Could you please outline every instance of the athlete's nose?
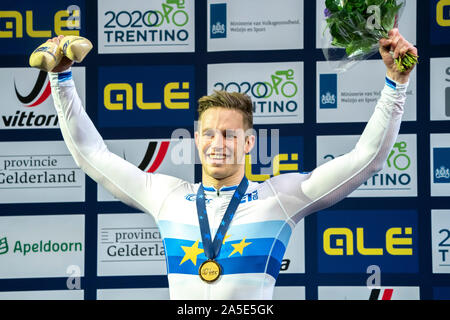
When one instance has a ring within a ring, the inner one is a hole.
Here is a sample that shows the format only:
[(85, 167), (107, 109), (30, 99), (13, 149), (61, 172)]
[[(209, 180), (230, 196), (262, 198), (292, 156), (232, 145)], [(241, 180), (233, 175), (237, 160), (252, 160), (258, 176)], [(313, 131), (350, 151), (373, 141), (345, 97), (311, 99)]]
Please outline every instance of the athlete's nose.
[(215, 150), (218, 149), (223, 149), (224, 147), (224, 138), (220, 132), (216, 132), (213, 137), (211, 143), (210, 147)]

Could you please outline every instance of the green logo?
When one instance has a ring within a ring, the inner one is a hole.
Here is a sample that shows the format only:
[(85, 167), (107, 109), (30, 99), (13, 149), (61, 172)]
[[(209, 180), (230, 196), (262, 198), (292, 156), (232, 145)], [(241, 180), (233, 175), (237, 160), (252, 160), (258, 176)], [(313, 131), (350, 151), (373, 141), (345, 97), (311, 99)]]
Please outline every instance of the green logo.
[[(268, 81), (263, 82), (263, 85), (259, 85), (257, 88), (258, 97), (268, 98), (271, 97), (275, 90), (276, 95), (282, 94), (285, 98), (289, 98), (293, 97), (297, 94), (298, 88), (295, 82), (289, 80), (294, 80), (294, 70), (289, 69), (287, 70), (280, 70), (271, 75), (271, 82), (266, 82)], [(262, 86), (265, 90), (263, 93), (259, 91)]]
[(5, 254), (7, 253), (9, 248), (8, 249), (8, 244), (7, 239), (5, 236), (4, 238), (0, 238), (0, 255)]
[[(184, 26), (188, 23), (189, 19), (188, 13), (183, 9), (185, 9), (184, 0), (166, 0), (166, 3), (161, 3), (162, 11), (154, 10), (147, 11), (144, 16), (148, 13), (147, 20), (150, 26), (158, 27), (165, 23), (169, 24), (173, 23), (175, 26), (180, 27)], [(156, 21), (151, 21), (154, 14)], [(177, 11), (174, 7), (175, 5), (177, 9), (181, 9)]]
[(390, 153), (387, 160), (388, 167), (390, 168), (393, 166), (398, 170), (402, 171), (406, 170), (410, 167), (411, 161), (410, 157), (407, 154), (407, 143), (404, 141), (396, 143), (395, 143), (393, 148)]

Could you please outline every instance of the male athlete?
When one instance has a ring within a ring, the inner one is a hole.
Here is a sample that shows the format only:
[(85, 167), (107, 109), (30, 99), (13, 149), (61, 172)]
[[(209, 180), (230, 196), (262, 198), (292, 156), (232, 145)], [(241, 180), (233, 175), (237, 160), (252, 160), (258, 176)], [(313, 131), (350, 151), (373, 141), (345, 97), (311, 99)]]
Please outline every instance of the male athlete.
[[(292, 173), (278, 175), (262, 183), (249, 182), (245, 179), (244, 158), (254, 145), (256, 137), (244, 134), (252, 125), (252, 105), (249, 96), (219, 92), (199, 99), (199, 127), (194, 137), (202, 165), (202, 183), (193, 184), (167, 175), (146, 173), (108, 150), (103, 140), (83, 109), (75, 88), (70, 69), (72, 62), (65, 59), (49, 74), (54, 102), (64, 139), (78, 166), (89, 176), (123, 202), (152, 215), (159, 226), (164, 242), (171, 299), (271, 299), (285, 250), (294, 226), (305, 216), (328, 207), (343, 199), (382, 168), (398, 134), (411, 70), (401, 73), (397, 69), (393, 59), (410, 51), (417, 56), (417, 49), (402, 37), (396, 28), (389, 33), (389, 39), (380, 40), (380, 52), (387, 69), (386, 84), (372, 116), (354, 149), (350, 152), (324, 164), (308, 174)], [(48, 40), (59, 43), (61, 37)]]

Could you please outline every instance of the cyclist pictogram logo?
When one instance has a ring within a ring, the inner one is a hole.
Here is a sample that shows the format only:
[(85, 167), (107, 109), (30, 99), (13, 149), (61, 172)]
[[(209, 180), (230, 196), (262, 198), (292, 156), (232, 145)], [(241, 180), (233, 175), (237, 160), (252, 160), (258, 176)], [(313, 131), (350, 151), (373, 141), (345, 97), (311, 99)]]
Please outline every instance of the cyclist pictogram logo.
[[(296, 95), (298, 91), (297, 85), (292, 80), (294, 80), (294, 72), (291, 68), (287, 70), (283, 70), (277, 71), (271, 75), (271, 82), (263, 82), (264, 86), (260, 84), (257, 87), (258, 97), (269, 98), (275, 93), (277, 95), (282, 95), (287, 98), (290, 98)], [(264, 92), (262, 95), (259, 90), (261, 87), (264, 87)]]
[(180, 27), (185, 26), (189, 21), (189, 17), (188, 13), (184, 10), (185, 8), (185, 0), (166, 0), (166, 3), (161, 4), (162, 8), (160, 9), (163, 11), (153, 10), (153, 12), (156, 16), (156, 21), (151, 22), (152, 15), (151, 14), (147, 16), (149, 24), (155, 27), (159, 27), (164, 23), (170, 24), (174, 24), (175, 26)]
[(393, 167), (400, 171), (404, 171), (408, 169), (409, 168), (411, 164), (411, 160), (409, 156), (407, 154), (407, 143), (404, 141), (400, 141), (402, 142), (395, 143), (393, 148), (390, 153), (387, 160), (387, 164), (389, 168)]

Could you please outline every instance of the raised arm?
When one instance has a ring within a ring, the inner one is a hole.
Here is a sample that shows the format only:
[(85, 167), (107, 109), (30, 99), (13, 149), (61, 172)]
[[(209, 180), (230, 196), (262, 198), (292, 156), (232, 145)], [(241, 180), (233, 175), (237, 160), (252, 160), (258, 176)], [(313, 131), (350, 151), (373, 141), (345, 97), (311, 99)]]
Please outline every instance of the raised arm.
[(302, 191), (311, 201), (319, 202), (318, 205), (322, 208), (330, 206), (344, 198), (376, 173), (383, 169), (386, 160), (398, 136), (406, 98), (406, 92), (407, 84), (396, 83), (391, 78), (386, 78), (386, 82), (374, 112), (366, 126), (355, 147), (348, 153), (324, 164), (318, 167), (310, 174), (309, 178), (302, 183), (301, 187)]
[[(287, 179), (282, 177), (276, 178), (271, 182), (278, 194), (288, 216), (296, 222), (305, 216), (309, 214), (328, 207), (343, 199), (376, 173), (382, 169), (397, 137), (400, 127), (403, 110), (406, 99), (406, 91), (409, 80), (409, 75), (412, 69), (405, 72), (399, 72), (393, 60), (398, 54), (402, 55), (409, 51), (417, 55), (417, 50), (399, 34), (397, 29), (390, 31), (390, 39), (380, 41), (380, 52), (387, 67), (386, 83), (374, 112), (367, 124), (358, 142), (352, 151), (340, 157), (334, 159), (318, 167), (308, 175), (292, 175)], [(394, 57), (390, 54), (391, 48), (394, 53)]]
[[(109, 151), (103, 140), (85, 111), (76, 90), (70, 68), (71, 62), (65, 60), (53, 70), (58, 72), (49, 72), (53, 98), (59, 121), (60, 128), (65, 142), (77, 165), (89, 176), (123, 202), (142, 211), (150, 213), (157, 219), (159, 207), (165, 196), (164, 192), (172, 186), (176, 186), (181, 180), (164, 175), (146, 173), (135, 166)], [(53, 42), (59, 40), (54, 38)]]

